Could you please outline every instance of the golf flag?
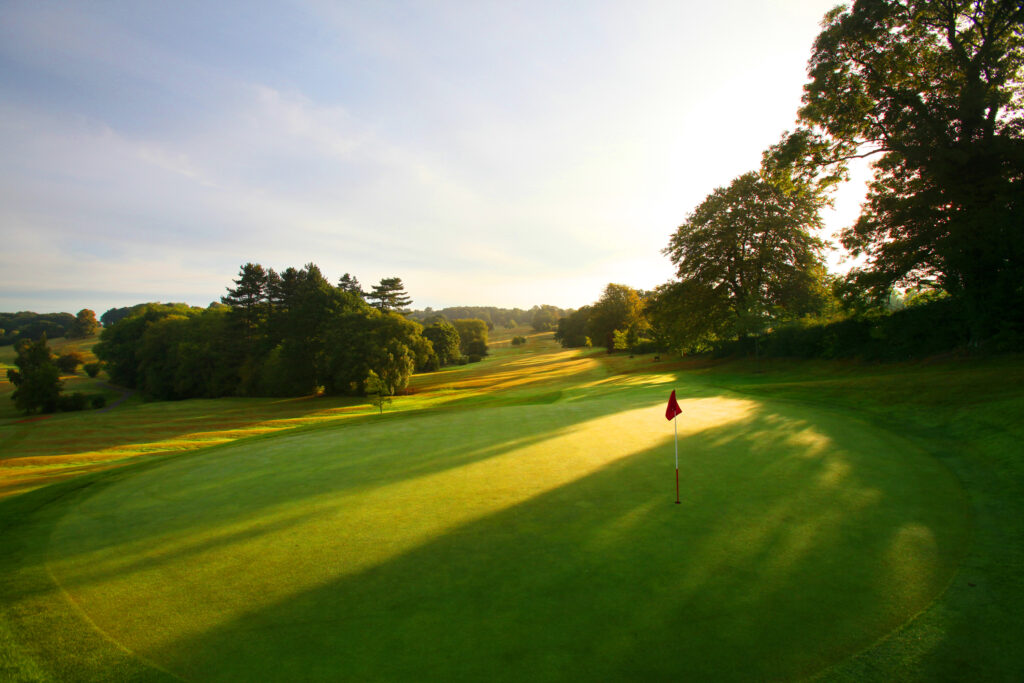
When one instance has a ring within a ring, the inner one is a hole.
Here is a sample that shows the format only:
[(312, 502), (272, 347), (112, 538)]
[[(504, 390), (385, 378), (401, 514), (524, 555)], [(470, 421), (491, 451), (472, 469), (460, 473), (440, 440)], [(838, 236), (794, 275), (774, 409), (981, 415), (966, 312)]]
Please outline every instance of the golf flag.
[(671, 420), (676, 416), (682, 413), (682, 411), (677, 401), (675, 390), (672, 390), (666, 411), (666, 419)]
[(672, 390), (666, 410), (666, 419), (673, 421), (675, 440), (675, 458), (676, 480), (676, 491), (677, 495), (676, 504), (680, 504), (679, 487), (678, 445), (678, 439), (677, 424), (674, 418), (682, 413), (682, 411), (676, 399), (676, 391)]

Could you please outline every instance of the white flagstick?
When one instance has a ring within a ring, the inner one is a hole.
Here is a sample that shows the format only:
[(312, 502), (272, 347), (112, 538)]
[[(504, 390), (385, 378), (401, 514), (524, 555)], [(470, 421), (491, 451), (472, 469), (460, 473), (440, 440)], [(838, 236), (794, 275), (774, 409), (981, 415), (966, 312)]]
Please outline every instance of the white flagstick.
[(679, 493), (679, 477), (678, 454), (678, 440), (677, 419), (677, 415), (673, 417), (675, 441), (675, 458), (676, 478), (677, 500), (675, 501), (676, 505), (681, 503)]

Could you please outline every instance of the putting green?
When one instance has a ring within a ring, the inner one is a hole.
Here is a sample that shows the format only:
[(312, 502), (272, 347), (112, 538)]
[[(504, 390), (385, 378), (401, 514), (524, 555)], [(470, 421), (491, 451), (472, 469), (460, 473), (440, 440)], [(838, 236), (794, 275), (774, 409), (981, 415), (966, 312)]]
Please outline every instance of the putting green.
[(675, 505), (671, 426), (662, 415), (671, 376), (636, 376), (616, 387), (538, 398), (538, 403), (410, 413), (235, 443), (102, 479), (67, 501), (49, 536), (48, 571), (80, 616), (110, 643), (159, 671), (193, 680), (785, 680), (810, 675), (870, 645), (926, 607), (948, 584), (969, 537), (966, 499), (953, 475), (902, 438), (826, 409), (780, 401), (765, 402), (673, 384), (683, 397), (679, 433), (682, 505)]

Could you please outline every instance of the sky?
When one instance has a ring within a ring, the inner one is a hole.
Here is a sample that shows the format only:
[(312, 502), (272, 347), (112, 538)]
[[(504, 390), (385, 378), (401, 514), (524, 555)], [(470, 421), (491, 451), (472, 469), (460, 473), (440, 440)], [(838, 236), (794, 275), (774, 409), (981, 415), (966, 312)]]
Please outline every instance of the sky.
[[(0, 311), (97, 311), (153, 300), (205, 306), (219, 299), (247, 261), (281, 270), (314, 262), (331, 282), (350, 272), (367, 288), (384, 277), (401, 276), (415, 308), (464, 305), (576, 307), (593, 302), (610, 281), (647, 290), (672, 278), (672, 265), (661, 252), (676, 228), (709, 193), (759, 165), (762, 151), (794, 125), (812, 43), (835, 0), (511, 1), (364, 2), (311, 0), (197, 2), (0, 0)], [(843, 189), (825, 222), (833, 231), (852, 222), (864, 189), (853, 184)], [(829, 262), (840, 270), (838, 251)]]

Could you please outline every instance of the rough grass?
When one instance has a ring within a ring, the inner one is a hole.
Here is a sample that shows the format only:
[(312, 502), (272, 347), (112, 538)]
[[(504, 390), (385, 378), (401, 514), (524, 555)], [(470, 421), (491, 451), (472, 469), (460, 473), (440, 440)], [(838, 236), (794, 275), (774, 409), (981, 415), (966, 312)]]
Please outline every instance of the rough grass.
[[(132, 404), (111, 412), (109, 428), (91, 435), (95, 452), (127, 445), (138, 450), (119, 471), (89, 474), (0, 501), (0, 522), (9, 552), (0, 563), (0, 677), (30, 680), (276, 679), (281, 680), (788, 680), (813, 675), (846, 680), (1017, 680), (1023, 666), (1007, 645), (1019, 639), (1024, 590), (1020, 584), (1020, 359), (951, 363), (933, 367), (776, 364), (760, 375), (739, 364), (716, 366), (561, 351), (540, 335), (523, 347), (499, 348), (483, 362), (416, 377), (412, 395), (396, 398), (392, 411), (376, 417), (363, 405), (327, 407), (313, 399), (293, 402), (294, 419), (276, 401)], [(16, 452), (42, 471), (46, 461), (93, 451), (62, 452), (50, 421), (26, 424), (52, 441), (23, 437)], [(674, 505), (671, 428), (662, 415), (671, 388), (681, 395), (680, 444), (684, 505)], [(195, 433), (222, 444), (172, 455), (142, 456)], [(299, 430), (247, 438), (275, 419), (310, 420)], [(59, 431), (67, 437), (91, 423), (73, 414)]]

